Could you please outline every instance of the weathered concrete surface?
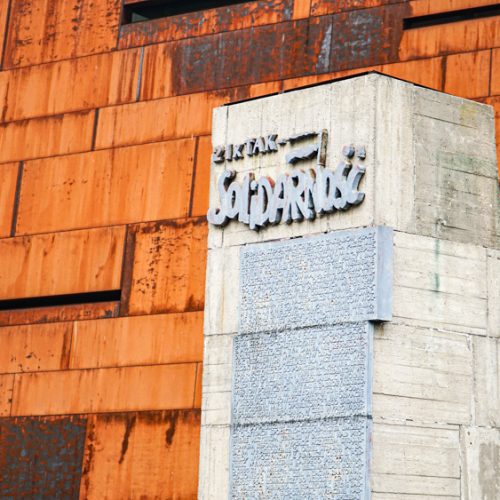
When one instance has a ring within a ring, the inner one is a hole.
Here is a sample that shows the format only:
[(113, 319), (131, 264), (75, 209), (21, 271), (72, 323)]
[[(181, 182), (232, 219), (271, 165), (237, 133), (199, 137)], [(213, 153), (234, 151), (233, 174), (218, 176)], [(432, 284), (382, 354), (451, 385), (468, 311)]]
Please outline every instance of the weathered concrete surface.
[(464, 472), (462, 478), (462, 498), (469, 500), (477, 499), (488, 500), (498, 499), (500, 496), (500, 430), (498, 427), (494, 428), (476, 427), (464, 427), (461, 431), (461, 450), (464, 458), (463, 462)]

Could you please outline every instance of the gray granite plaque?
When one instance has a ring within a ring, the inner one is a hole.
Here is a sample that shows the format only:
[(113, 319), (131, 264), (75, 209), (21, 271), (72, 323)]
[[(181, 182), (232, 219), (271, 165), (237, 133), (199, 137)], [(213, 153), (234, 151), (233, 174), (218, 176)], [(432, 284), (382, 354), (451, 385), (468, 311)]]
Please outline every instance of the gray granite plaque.
[(385, 320), (391, 318), (392, 262), (392, 229), (379, 227), (333, 233), (279, 242), (251, 245), (241, 250), (240, 265), (239, 331), (234, 340), (231, 436), (231, 497), (235, 499), (352, 499), (368, 498), (368, 447), (371, 418), (371, 373), (373, 320)]
[(247, 333), (280, 330), (350, 321), (373, 320), (391, 320), (392, 297), (391, 287), (392, 281), (392, 229), (385, 227), (378, 227), (358, 230), (337, 232), (313, 237), (248, 246), (241, 250), (239, 333)]
[(263, 499), (270, 500), (314, 500), (318, 499), (353, 500), (364, 500), (368, 457), (368, 441), (370, 421), (365, 418), (353, 418), (320, 420), (235, 427), (232, 438), (231, 489), (231, 498), (239, 500)]
[(317, 419), (332, 417), (364, 415), (371, 413), (371, 391), (367, 384), (371, 357), (372, 325), (366, 321), (287, 331), (237, 336), (234, 341), (233, 423), (240, 424)]

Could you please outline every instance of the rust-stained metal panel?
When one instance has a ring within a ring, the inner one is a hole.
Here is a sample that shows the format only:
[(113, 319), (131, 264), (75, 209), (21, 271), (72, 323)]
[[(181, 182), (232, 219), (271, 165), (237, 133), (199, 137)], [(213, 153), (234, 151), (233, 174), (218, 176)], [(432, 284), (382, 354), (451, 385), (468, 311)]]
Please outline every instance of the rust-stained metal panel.
[(116, 317), (119, 315), (119, 303), (115, 301), (110, 302), (103, 302), (88, 304), (82, 304), (24, 309), (0, 311), (0, 326), (15, 325), (37, 324), (42, 323), (49, 323), (78, 320), (101, 319)]
[(176, 411), (164, 411), (116, 414), (93, 415), (89, 417), (81, 486), (81, 498), (152, 499), (197, 499), (200, 414), (200, 410), (178, 410)]
[(3, 122), (58, 114), (135, 101), (139, 79), (140, 49), (95, 55), (52, 63), (43, 64), (9, 71), (4, 74), (10, 78), (6, 87), (5, 106), (2, 117)]
[(90, 150), (92, 142), (95, 115), (95, 111), (80, 112), (6, 123), (0, 125), (0, 163), (37, 158), (68, 154)]
[[(399, 43), (402, 36), (402, 20), (409, 10), (408, 4), (398, 4), (389, 6), (350, 11), (322, 17), (283, 23), (175, 42), (170, 50), (172, 78), (173, 93), (187, 93), (236, 86), (309, 74), (322, 73), (391, 62), (397, 60)], [(182, 67), (183, 71), (173, 70)]]
[(192, 362), (201, 362), (203, 358), (203, 312), (126, 317), (104, 321), (100, 320), (79, 322), (75, 323), (71, 351), (70, 368), (92, 368)]
[(10, 4), (11, 0), (3, 0), (0, 4), (0, 64), (1, 64), (3, 57), (4, 41), (7, 34), (8, 22), (10, 11)]
[(129, 284), (125, 283), (124, 295), (123, 314), (136, 315), (166, 312), (203, 311), (204, 304), (207, 226), (205, 217), (186, 220), (164, 221), (134, 225), (129, 229), (134, 236), (135, 244), (133, 255), (133, 266)]
[(68, 367), (73, 324), (68, 322), (55, 325), (46, 324), (9, 327), (0, 327), (0, 369), (0, 373), (14, 373), (30, 371), (53, 370), (63, 369)]
[(388, 63), (396, 61), (398, 57), (398, 49), (403, 33), (403, 25), (402, 21), (409, 9), (406, 4), (398, 4), (381, 8), (377, 8), (345, 12), (332, 16), (332, 35), (331, 70), (337, 71), (352, 68)]
[(411, 0), (410, 3), (412, 14), (412, 16), (420, 16), (432, 14), (479, 7), (483, 6), (494, 5), (498, 3), (498, 0)]
[(14, 207), (18, 189), (19, 163), (10, 163), (6, 164), (0, 165), (0, 238), (6, 237), (10, 236), (13, 222)]
[[(444, 92), (472, 99), (473, 98), (487, 97), (489, 93), (489, 86), (491, 71), (491, 50), (451, 55), (446, 58)], [(467, 74), (467, 78), (463, 77)]]
[(260, 0), (245, 3), (211, 9), (202, 9), (198, 11), (149, 21), (130, 24), (121, 27), (119, 41), (119, 48), (139, 46), (166, 41), (171, 41), (214, 34), (229, 31), (233, 31), (268, 24), (275, 24), (291, 19), (293, 0)]
[(438, 90), (443, 90), (444, 64), (444, 57), (437, 57), (435, 58), (421, 59), (403, 62), (372, 66), (365, 67), (322, 74), (317, 74), (285, 80), (282, 87), (285, 91), (334, 79), (342, 78), (370, 71), (376, 71), (424, 86)]
[(500, 46), (500, 15), (481, 19), (475, 19), (426, 27), (427, 28), (406, 30), (399, 46), (399, 60), (404, 61), (419, 58), (425, 58), (449, 54), (478, 51)]
[(197, 363), (172, 364), (131, 367), (75, 370), (65, 370), (16, 374), (12, 397), (11, 416), (52, 415), (169, 409), (193, 409), (197, 372)]
[(309, 17), (311, 9), (312, 0), (294, 0), (293, 11), (293, 19), (300, 19)]
[(0, 269), (0, 299), (11, 299), (80, 293), (94, 291), (116, 290), (120, 288), (121, 267), (125, 236), (125, 227), (106, 228), (0, 239), (0, 254), (2, 258), (2, 265)]
[[(228, 92), (214, 92), (212, 93), (202, 93), (135, 103), (128, 105), (106, 108), (100, 112), (96, 138), (96, 149), (111, 148), (121, 146), (174, 139), (209, 134), (211, 127), (211, 117), (213, 108), (229, 101)], [(148, 100), (157, 96), (149, 95)]]
[(190, 215), (196, 217), (206, 216), (209, 206), (210, 167), (212, 148), (211, 136), (203, 136), (198, 138), (197, 155), (197, 159), (194, 174), (194, 184), (192, 196), (191, 211)]
[(11, 411), (13, 389), (14, 383), (15, 375), (11, 374), (0, 375), (0, 417), (9, 416)]
[(78, 499), (87, 421), (86, 416), (75, 416), (71, 417), (39, 418), (16, 418), (0, 419), (0, 498), (29, 498)]
[(31, 65), (112, 50), (115, 46), (119, 27), (121, 0), (102, 0), (90, 2), (85, 0), (17, 0), (12, 2), (3, 69)]
[[(491, 79), (491, 87), (490, 91), (492, 96), (500, 96), (500, 48), (492, 50), (492, 55), (491, 66), (492, 70)], [(497, 127), (497, 133), (499, 130)]]
[(184, 71), (173, 71), (173, 89), (180, 94), (235, 86), (293, 76), (304, 71), (304, 62), (303, 49), (307, 42), (308, 20), (301, 20), (219, 34), (208, 37), (195, 38), (177, 42), (173, 45), (172, 68), (182, 67)]
[(355, 10), (364, 9), (386, 5), (400, 3), (409, 2), (409, 0), (311, 0), (311, 15), (316, 16)]
[[(97, 151), (76, 155), (25, 162), (17, 222), (17, 234), (24, 234), (123, 224), (134, 222), (184, 217), (188, 216), (196, 140), (184, 139), (109, 150)], [(52, 196), (39, 196), (39, 192), (49, 192)]]

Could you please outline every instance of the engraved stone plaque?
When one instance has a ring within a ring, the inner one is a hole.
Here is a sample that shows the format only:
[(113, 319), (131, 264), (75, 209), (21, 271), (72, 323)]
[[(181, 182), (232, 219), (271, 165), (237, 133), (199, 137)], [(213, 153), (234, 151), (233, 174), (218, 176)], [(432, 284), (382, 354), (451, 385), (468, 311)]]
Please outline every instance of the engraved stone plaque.
[(234, 345), (233, 423), (240, 424), (303, 420), (362, 415), (370, 414), (370, 392), (367, 382), (368, 378), (373, 326), (367, 321), (268, 333), (236, 336)]
[(391, 320), (391, 287), (392, 277), (390, 264), (392, 253), (392, 229), (384, 227), (345, 231), (306, 238), (248, 246), (241, 249), (240, 322), (239, 333), (277, 330), (362, 320)]
[(241, 249), (240, 257), (239, 331), (233, 342), (233, 360), (230, 471), (230, 497), (236, 499), (303, 499), (308, 498), (357, 499), (368, 497), (368, 464), (371, 416), (371, 379), (373, 321), (391, 318), (392, 258), (392, 229), (383, 227), (338, 232), (286, 241), (252, 245)]
[(232, 439), (232, 453), (231, 472), (232, 476), (231, 495), (232, 499), (301, 500), (317, 499), (356, 500), (365, 498), (365, 489), (367, 469), (369, 428), (371, 421), (361, 417), (353, 418), (291, 422), (237, 427), (234, 431)]

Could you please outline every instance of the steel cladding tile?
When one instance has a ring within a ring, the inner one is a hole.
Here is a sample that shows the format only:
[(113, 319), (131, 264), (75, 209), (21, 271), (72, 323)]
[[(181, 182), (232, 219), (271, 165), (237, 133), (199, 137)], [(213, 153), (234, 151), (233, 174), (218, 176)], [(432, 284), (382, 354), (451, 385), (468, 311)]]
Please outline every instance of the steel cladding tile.
[(1, 498), (31, 498), (78, 499), (87, 420), (86, 416), (71, 416), (73, 417), (31, 418), (12, 418), (0, 420), (0, 446), (3, 452), (0, 458)]

